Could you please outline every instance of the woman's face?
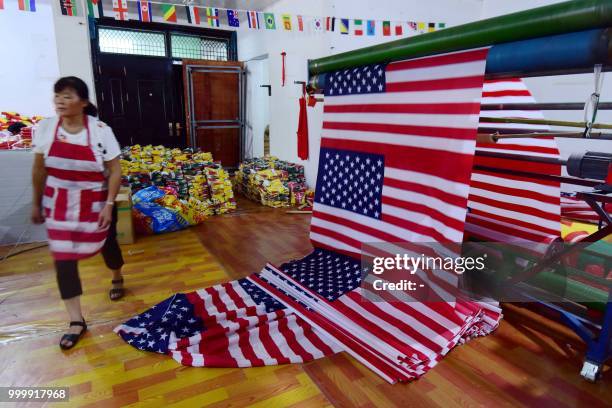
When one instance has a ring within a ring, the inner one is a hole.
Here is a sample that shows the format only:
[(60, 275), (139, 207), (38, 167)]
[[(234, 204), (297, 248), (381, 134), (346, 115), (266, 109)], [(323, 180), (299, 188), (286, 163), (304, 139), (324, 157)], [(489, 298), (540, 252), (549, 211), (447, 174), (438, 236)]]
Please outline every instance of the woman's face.
[(54, 103), (56, 112), (58, 116), (65, 117), (74, 116), (83, 114), (83, 110), (88, 104), (88, 100), (82, 100), (74, 90), (70, 88), (67, 88), (54, 94)]

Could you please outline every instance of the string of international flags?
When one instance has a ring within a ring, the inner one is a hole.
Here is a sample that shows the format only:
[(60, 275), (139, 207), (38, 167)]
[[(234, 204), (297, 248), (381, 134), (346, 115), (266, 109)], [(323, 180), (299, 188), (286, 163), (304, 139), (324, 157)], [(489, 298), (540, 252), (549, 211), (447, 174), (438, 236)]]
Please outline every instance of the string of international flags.
[[(147, 0), (86, 0), (87, 15), (93, 18), (104, 17), (103, 2), (112, 2), (112, 17), (119, 21), (138, 20), (142, 22), (155, 22), (178, 23), (178, 14), (183, 14), (188, 24), (215, 27), (245, 28), (259, 30), (269, 30), (327, 32), (337, 32), (344, 35), (367, 36), (401, 36), (405, 34), (430, 32), (445, 28), (445, 23), (383, 20), (309, 16), (296, 14), (266, 12), (249, 10), (229, 9), (214, 7), (203, 7), (190, 4), (180, 5)], [(81, 10), (81, 0), (58, 0), (62, 14), (68, 16), (83, 16), (85, 12)], [(36, 0), (17, 0), (17, 8), (22, 11), (36, 12)], [(4, 9), (5, 0), (0, 0), (0, 9)]]

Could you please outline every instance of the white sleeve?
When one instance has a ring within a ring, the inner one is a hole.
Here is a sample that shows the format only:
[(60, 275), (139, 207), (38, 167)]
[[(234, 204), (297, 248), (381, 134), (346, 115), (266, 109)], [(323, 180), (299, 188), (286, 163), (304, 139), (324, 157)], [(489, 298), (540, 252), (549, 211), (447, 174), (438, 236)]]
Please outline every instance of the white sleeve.
[(104, 161), (109, 161), (119, 156), (121, 152), (120, 146), (111, 128), (107, 125), (105, 125), (101, 132), (103, 146), (104, 145), (105, 152), (103, 156)]
[(53, 136), (49, 135), (50, 121), (51, 120), (47, 119), (42, 121), (33, 128), (32, 137), (32, 149), (33, 153), (42, 154), (46, 154)]

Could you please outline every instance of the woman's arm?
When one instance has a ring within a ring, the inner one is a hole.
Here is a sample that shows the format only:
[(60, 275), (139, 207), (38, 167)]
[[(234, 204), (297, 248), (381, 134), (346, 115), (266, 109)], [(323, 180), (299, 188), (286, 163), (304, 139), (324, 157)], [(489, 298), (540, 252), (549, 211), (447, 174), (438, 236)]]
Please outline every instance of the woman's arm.
[(98, 221), (99, 226), (104, 229), (108, 227), (112, 221), (112, 211), (115, 200), (120, 188), (121, 180), (121, 169), (119, 157), (117, 157), (109, 161), (104, 162), (106, 168), (108, 172), (108, 192), (106, 204), (100, 214)]
[(108, 178), (108, 193), (107, 202), (114, 202), (117, 195), (119, 191), (121, 182), (121, 167), (119, 157), (117, 157), (107, 162), (104, 163), (109, 175)]
[(32, 199), (32, 214), (31, 219), (34, 224), (40, 224), (44, 222), (44, 218), (41, 207), (44, 189), (46, 183), (47, 175), (44, 163), (44, 155), (37, 152), (34, 156), (34, 161), (32, 171), (33, 201)]

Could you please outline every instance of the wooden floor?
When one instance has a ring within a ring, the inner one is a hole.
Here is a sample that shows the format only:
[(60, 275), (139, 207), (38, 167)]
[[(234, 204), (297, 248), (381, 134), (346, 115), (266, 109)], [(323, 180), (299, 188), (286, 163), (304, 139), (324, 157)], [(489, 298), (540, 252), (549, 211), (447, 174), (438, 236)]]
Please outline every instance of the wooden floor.
[(124, 343), (112, 330), (114, 326), (175, 292), (184, 292), (243, 276), (261, 269), (266, 261), (278, 263), (305, 255), (311, 250), (308, 238), (309, 215), (288, 215), (282, 210), (272, 210), (241, 200), (238, 213), (210, 219), (200, 227), (167, 235), (142, 238), (134, 245), (124, 247), (126, 284), (129, 289), (127, 297), (116, 304), (107, 300), (110, 277), (99, 257), (80, 263), (84, 289), (83, 304), (90, 331), (74, 350), (62, 353), (56, 345), (67, 319), (57, 292), (52, 264), (46, 248), (35, 249), (12, 257), (0, 264), (0, 386), (69, 386), (71, 406), (112, 406), (315, 407), (334, 406), (345, 407), (514, 406), (595, 407), (612, 406), (612, 371), (608, 368), (599, 384), (586, 383), (578, 375), (582, 361), (583, 346), (572, 333), (529, 312), (515, 307), (505, 307), (506, 318), (494, 334), (455, 349), (434, 369), (419, 380), (409, 384), (388, 385), (344, 353), (306, 364), (244, 369), (218, 369), (182, 367), (168, 357), (139, 351)]

